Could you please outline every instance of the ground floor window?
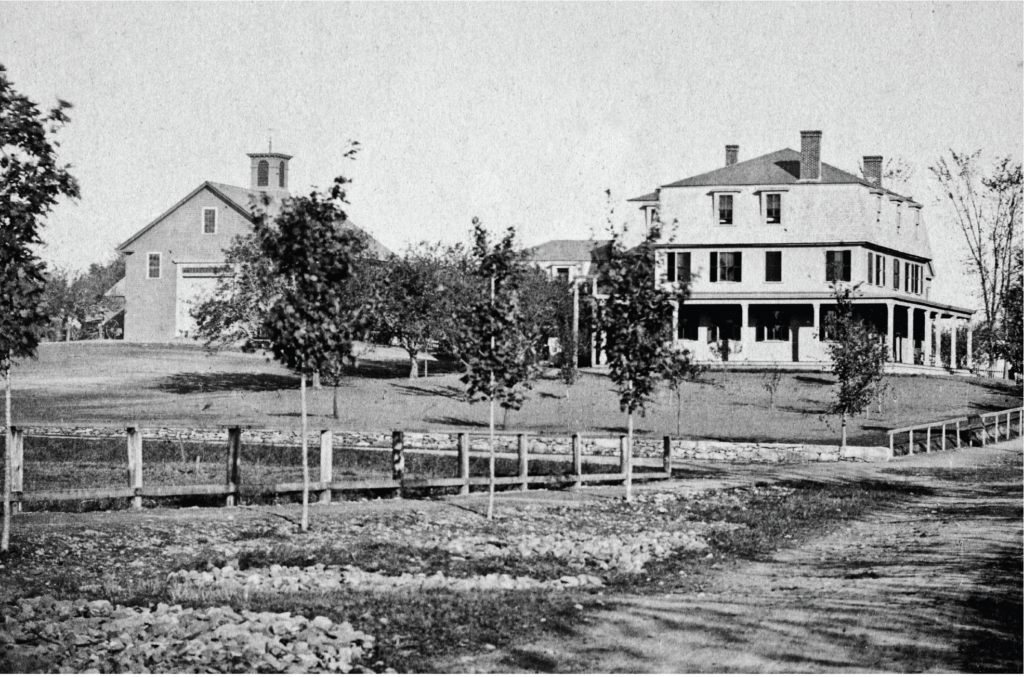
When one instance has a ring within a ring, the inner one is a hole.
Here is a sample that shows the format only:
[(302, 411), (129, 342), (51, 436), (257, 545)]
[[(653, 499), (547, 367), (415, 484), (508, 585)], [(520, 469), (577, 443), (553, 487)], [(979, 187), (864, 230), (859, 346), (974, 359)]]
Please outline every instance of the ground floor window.
[(790, 338), (790, 319), (788, 315), (785, 311), (777, 310), (764, 312), (760, 314), (758, 319), (755, 338), (757, 342), (766, 341), (788, 341)]
[(698, 328), (699, 324), (698, 317), (691, 314), (681, 313), (678, 319), (677, 328), (677, 338), (683, 340), (696, 341), (698, 338)]

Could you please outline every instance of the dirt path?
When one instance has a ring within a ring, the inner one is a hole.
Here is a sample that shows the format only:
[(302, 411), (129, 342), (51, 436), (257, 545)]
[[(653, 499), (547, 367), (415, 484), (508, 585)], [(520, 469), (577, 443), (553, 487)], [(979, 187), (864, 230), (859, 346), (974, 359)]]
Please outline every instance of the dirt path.
[[(608, 600), (610, 606), (570, 641), (551, 637), (507, 654), (498, 653), (473, 668), (478, 671), (613, 672), (666, 673), (713, 672), (868, 672), (1021, 671), (1022, 504), (1021, 483), (946, 481), (933, 476), (881, 474), (881, 466), (845, 466), (841, 476), (909, 482), (923, 489), (899, 510), (879, 511), (799, 547), (775, 553), (769, 561), (750, 563), (714, 578), (706, 592), (696, 597), (624, 597)], [(1020, 439), (999, 447), (900, 459), (887, 467), (904, 469), (975, 468), (1003, 462), (1021, 451)], [(780, 470), (769, 474), (821, 475), (822, 469)]]

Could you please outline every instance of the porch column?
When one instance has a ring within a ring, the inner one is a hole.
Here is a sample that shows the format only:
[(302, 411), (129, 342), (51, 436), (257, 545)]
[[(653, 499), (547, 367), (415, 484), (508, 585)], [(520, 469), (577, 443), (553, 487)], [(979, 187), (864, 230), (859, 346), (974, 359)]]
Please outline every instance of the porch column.
[(894, 302), (886, 302), (887, 320), (887, 343), (890, 355), (894, 356), (895, 346), (894, 317)]
[(950, 333), (950, 368), (955, 371), (957, 368), (957, 318), (953, 317), (950, 323), (951, 330)]
[(969, 369), (973, 369), (973, 327), (969, 317), (967, 323), (966, 351), (965, 360), (965, 366)]
[(903, 358), (903, 362), (911, 365), (915, 364), (915, 349), (914, 328), (915, 310), (913, 306), (907, 305), (907, 337), (904, 342)]
[(741, 302), (741, 328), (740, 337), (746, 355), (746, 359), (750, 359), (750, 353), (754, 342), (752, 337), (751, 328), (748, 327), (749, 321), (749, 302)]
[(924, 354), (923, 365), (930, 365), (932, 362), (932, 313), (929, 309), (925, 309), (924, 316), (924, 337), (923, 348)]

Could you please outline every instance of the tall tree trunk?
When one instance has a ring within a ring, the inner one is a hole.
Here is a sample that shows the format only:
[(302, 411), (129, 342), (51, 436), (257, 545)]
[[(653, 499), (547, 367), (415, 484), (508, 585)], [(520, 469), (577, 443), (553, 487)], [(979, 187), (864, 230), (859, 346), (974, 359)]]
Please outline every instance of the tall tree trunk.
[(71, 342), (71, 326), (70, 322), (66, 320), (65, 323), (65, 342)]
[(333, 388), (333, 418), (338, 421), (339, 417), (339, 387), (336, 382)]
[(495, 496), (495, 441), (494, 437), (495, 431), (495, 422), (494, 399), (492, 394), (490, 401), (490, 425), (489, 423), (490, 437), (489, 472), (489, 492), (487, 512), (486, 516), (488, 520), (493, 519), (494, 504)]
[(304, 371), (300, 377), (301, 405), (301, 426), (302, 448), (303, 488), (302, 505), (301, 532), (307, 532), (309, 525), (309, 472), (308, 455), (307, 422), (306, 379)]
[(409, 363), (410, 369), (408, 379), (413, 380), (418, 378), (418, 367), (415, 353), (409, 353)]
[(681, 389), (676, 389), (677, 409), (677, 417), (676, 436), (678, 440), (681, 436)]
[(628, 503), (632, 501), (632, 468), (633, 460), (632, 456), (633, 450), (633, 415), (631, 411), (628, 415), (627, 442), (625, 476), (625, 499)]
[(11, 508), (12, 472), (13, 458), (12, 441), (10, 433), (12, 422), (11, 393), (11, 378), (9, 362), (4, 372), (5, 386), (5, 454), (4, 477), (3, 520), (2, 535), (0, 535), (0, 551), (8, 552), (10, 543), (11, 517)]
[(841, 449), (845, 450), (847, 446), (847, 424), (846, 415), (844, 412), (841, 417), (842, 440), (841, 441)]
[[(494, 436), (495, 428), (494, 375), (493, 370), (490, 373), (490, 414), (489, 419), (490, 443), (489, 466), (489, 492), (487, 514), (486, 516), (488, 520), (493, 519), (493, 515), (495, 495), (495, 447)], [(490, 279), (490, 304), (493, 312), (495, 297), (495, 279), (493, 274)], [(492, 353), (495, 347), (495, 338), (492, 333), (490, 341)]]

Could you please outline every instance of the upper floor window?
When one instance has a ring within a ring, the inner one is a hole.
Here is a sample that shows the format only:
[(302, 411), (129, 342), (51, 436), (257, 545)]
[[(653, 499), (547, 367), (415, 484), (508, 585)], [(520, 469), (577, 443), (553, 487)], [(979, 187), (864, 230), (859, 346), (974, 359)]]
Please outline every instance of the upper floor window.
[(893, 258), (893, 289), (899, 292), (900, 288), (900, 262), (897, 258)]
[(159, 279), (161, 276), (161, 253), (149, 253), (147, 256), (147, 278), (152, 279)]
[(718, 196), (718, 217), (720, 225), (733, 225), (733, 195), (729, 194)]
[(766, 193), (766, 223), (771, 224), (781, 224), (781, 193)]
[(282, 160), (279, 165), (279, 188), (286, 188), (286, 163)]
[(709, 267), (710, 277), (710, 282), (718, 282), (722, 281), (737, 282), (742, 282), (742, 256), (741, 252), (710, 252), (710, 263)]
[(217, 212), (216, 208), (203, 208), (203, 228), (202, 232), (205, 234), (215, 234), (217, 227)]
[(876, 254), (875, 259), (875, 284), (879, 286), (884, 286), (886, 282), (887, 266), (885, 257)]
[(257, 186), (262, 187), (269, 185), (269, 163), (265, 160), (261, 160), (257, 166)]
[(691, 282), (691, 252), (669, 252), (666, 257), (667, 263), (666, 280), (669, 282)]
[(905, 262), (905, 267), (904, 288), (906, 292), (911, 292), (912, 282), (912, 264), (908, 262)]
[(782, 282), (782, 251), (767, 251), (765, 254), (765, 282)]
[(875, 282), (874, 270), (875, 266), (874, 255), (872, 252), (867, 252), (867, 279), (869, 284), (874, 284)]
[(830, 282), (843, 281), (851, 281), (851, 250), (830, 250), (825, 252), (826, 256), (826, 281)]

